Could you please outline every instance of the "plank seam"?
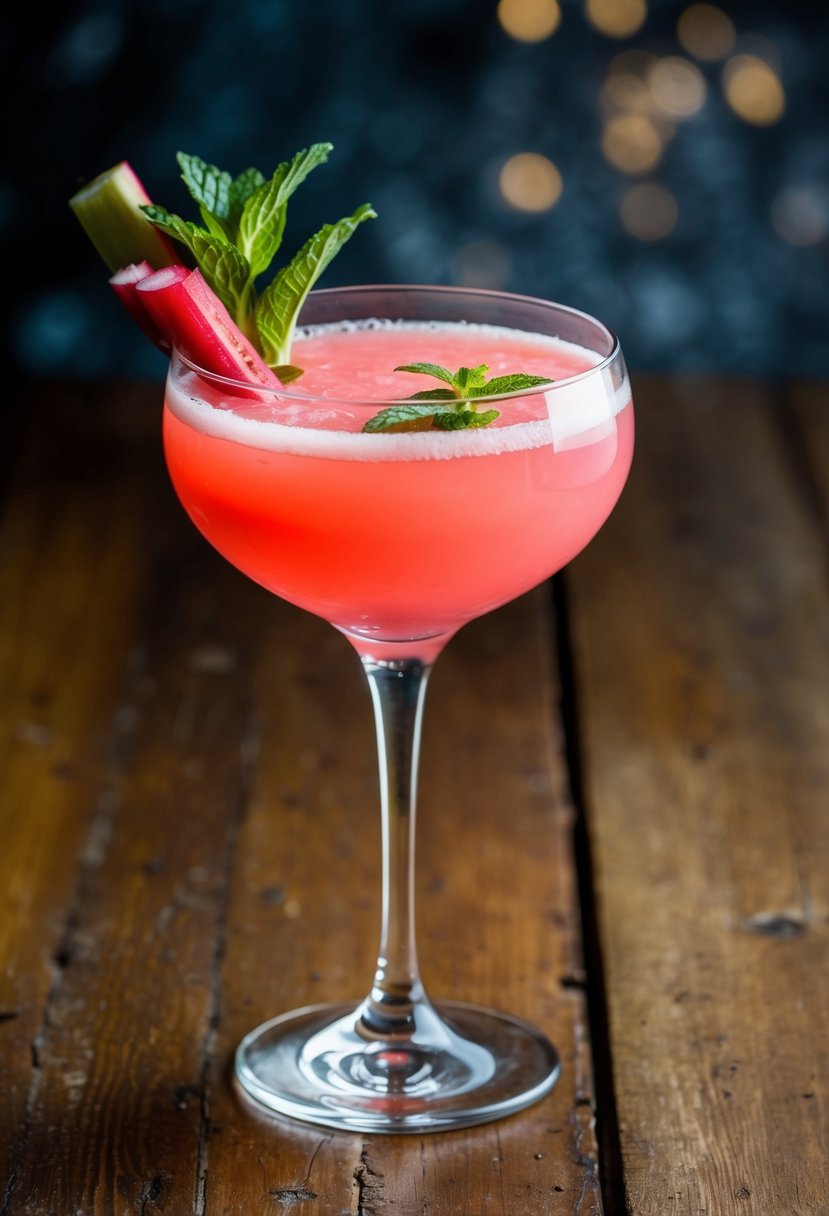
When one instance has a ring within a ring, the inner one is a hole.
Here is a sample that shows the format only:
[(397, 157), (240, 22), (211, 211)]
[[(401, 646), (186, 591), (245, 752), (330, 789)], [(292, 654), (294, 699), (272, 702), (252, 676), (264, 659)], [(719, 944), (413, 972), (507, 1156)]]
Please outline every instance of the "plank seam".
[(240, 742), (240, 786), (234, 814), (230, 818), (225, 839), (222, 863), (222, 885), (217, 915), (211, 964), (212, 976), (209, 1012), (202, 1050), (203, 1054), (200, 1076), (200, 1116), (197, 1142), (194, 1216), (203, 1216), (206, 1211), (211, 1127), (210, 1084), (214, 1050), (221, 1022), (222, 988), (222, 972), (227, 946), (232, 879), (240, 833), (254, 785), (260, 734), (258, 717), (250, 704)]
[(598, 924), (584, 774), (585, 762), (580, 723), (580, 708), (573, 650), (566, 576), (562, 571), (551, 580), (551, 588), (560, 691), (560, 717), (563, 736), (563, 749), (571, 802), (574, 808), (573, 845), (580, 913), (585, 972), (584, 988), (594, 1076), (595, 1114), (599, 1182), (605, 1216), (629, 1216), (625, 1195), (623, 1167), (611, 1054), (604, 967)]

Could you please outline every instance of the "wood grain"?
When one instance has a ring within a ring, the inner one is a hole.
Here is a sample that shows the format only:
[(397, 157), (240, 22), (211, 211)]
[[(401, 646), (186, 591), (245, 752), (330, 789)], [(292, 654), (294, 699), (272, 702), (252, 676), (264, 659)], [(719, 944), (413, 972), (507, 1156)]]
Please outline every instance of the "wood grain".
[(561, 754), (548, 600), (540, 592), (463, 631), (439, 662), (430, 694), (424, 743), (420, 867), (421, 940), (426, 977), (435, 995), (491, 1003), (534, 1020), (551, 1034), (564, 1056), (565, 1076), (552, 1095), (531, 1110), (498, 1125), (436, 1137), (366, 1137), (322, 1132), (256, 1115), (230, 1088), (229, 1061), (240, 1035), (267, 1016), (311, 1000), (361, 996), (371, 976), (378, 925), (379, 823), (369, 702), (355, 656), (335, 631), (268, 596), (222, 562), (187, 524), (166, 483), (159, 449), (157, 386), (84, 394), (47, 389), (32, 400), (29, 445), (9, 492), (0, 540), (9, 570), (0, 611), (4, 699), (1, 876), (9, 896), (0, 929), (4, 1021), (0, 1021), (1, 1216), (263, 1213), (574, 1213), (601, 1213), (568, 794)]
[(556, 1209), (585, 1214), (601, 1211), (592, 1123), (592, 1092), (582, 992), (561, 983), (580, 968), (567, 802), (562, 771), (551, 744), (550, 662), (546, 601), (540, 596), (524, 600), (459, 635), (438, 663), (428, 704), (420, 821), (420, 934), (425, 976), (432, 994), (492, 1004), (537, 1021), (557, 1043), (565, 1059), (565, 1078), (547, 1100), (502, 1124), (441, 1136), (409, 1137), (360, 1136), (298, 1128), (281, 1119), (268, 1123), (240, 1105), (226, 1085), (232, 1053), (243, 1034), (268, 1016), (321, 999), (360, 999), (371, 981), (378, 930), (379, 852), (374, 744), (367, 696), (355, 658), (344, 640), (318, 622), (297, 614), (278, 628), (260, 669), (262, 724), (260, 761), (237, 851), (223, 980), (224, 1001), (211, 1087), (210, 1118), (221, 1130), (210, 1142), (206, 1212), (268, 1213), (297, 1193), (310, 1195), (307, 1211), (368, 1213), (541, 1212)]
[[(28, 1126), (27, 1106), (40, 1077), (38, 1054), (49, 996), (60, 987), (67, 958), (66, 937), (80, 875), (95, 863), (108, 823), (114, 745), (121, 732), (119, 695), (134, 638), (134, 608), (144, 567), (134, 525), (143, 508), (132, 443), (114, 433), (108, 437), (131, 474), (122, 480), (89, 453), (100, 446), (98, 429), (87, 425), (82, 394), (63, 386), (24, 404), (40, 412), (42, 423), (17, 461), (8, 486), (0, 544), (4, 583), (0, 606), (0, 769), (2, 773), (0, 875), (3, 904), (0, 929), (0, 1202), (15, 1168), (18, 1145)], [(75, 429), (63, 427), (63, 407), (74, 415)]]
[[(652, 380), (638, 384), (638, 445), (632, 478), (621, 505), (601, 536), (572, 566), (568, 574), (585, 787), (608, 997), (609, 1027), (629, 1216), (829, 1213), (829, 1054), (825, 1027), (829, 1000), (829, 697), (829, 587), (824, 537), (782, 417), (770, 396), (753, 384)], [(825, 415), (820, 443), (807, 439), (817, 485), (827, 486)]]
[[(246, 685), (226, 644), (226, 610), (244, 611), (246, 586), (224, 588), (210, 551), (193, 537), (165, 484), (157, 436), (159, 411), (156, 393), (143, 388), (131, 400), (83, 404), (83, 412), (63, 402), (36, 502), (49, 518), (74, 519), (85, 543), (60, 549), (61, 561), (27, 567), (25, 544), (19, 582), (10, 582), (8, 603), (24, 615), (74, 612), (75, 631), (47, 658), (53, 687), (96, 686), (113, 670), (114, 694), (70, 706), (62, 722), (70, 755), (98, 740), (98, 770), (90, 761), (92, 801), (75, 820), (67, 809), (72, 841), (40, 831), (40, 818), (52, 823), (52, 808), (36, 786), (29, 791), (37, 819), (22, 816), (13, 823), (13, 845), (43, 852), (51, 868), (17, 867), (13, 875), (31, 904), (46, 906), (59, 942), (54, 979), (41, 993), (35, 1031), (13, 1058), (28, 1074), (25, 1117), (3, 1139), (11, 1148), (11, 1167), (4, 1212), (97, 1213), (195, 1209), (202, 1155), (204, 1058), (217, 1004), (216, 972), (229, 854), (241, 801), (240, 742), (249, 730)], [(34, 947), (26, 920), (18, 914), (7, 922), (13, 941)], [(37, 628), (29, 635), (37, 654), (49, 632)], [(112, 621), (121, 623), (121, 652), (112, 645)], [(13, 672), (14, 631), (5, 638)], [(82, 443), (71, 441), (77, 425)]]

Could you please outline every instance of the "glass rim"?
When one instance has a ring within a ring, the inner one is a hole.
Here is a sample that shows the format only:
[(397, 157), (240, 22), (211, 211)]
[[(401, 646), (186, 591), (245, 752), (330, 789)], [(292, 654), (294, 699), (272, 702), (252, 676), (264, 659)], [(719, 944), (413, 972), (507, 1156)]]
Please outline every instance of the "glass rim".
[[(470, 296), (485, 300), (504, 300), (538, 307), (551, 312), (562, 313), (596, 326), (608, 339), (610, 351), (596, 363), (583, 371), (527, 389), (521, 389), (476, 399), (487, 404), (547, 394), (600, 374), (622, 354), (620, 340), (612, 329), (596, 317), (580, 309), (538, 297), (492, 289), (474, 288), (452, 285), (406, 284), (359, 284), (319, 289), (310, 292), (307, 299), (328, 298), (350, 294), (357, 296), (380, 292), (436, 293), (447, 298), (454, 296)], [(400, 405), (409, 398), (346, 398), (292, 389), (292, 385), (275, 386), (246, 381), (204, 368), (187, 355), (174, 343), (171, 353), (176, 355), (184, 365), (200, 377), (218, 385), (299, 403), (356, 409), (370, 408), (375, 409)], [(312, 328), (316, 325), (337, 325), (335, 321), (298, 324), (297, 329)], [(465, 322), (449, 321), (448, 324), (461, 324)]]

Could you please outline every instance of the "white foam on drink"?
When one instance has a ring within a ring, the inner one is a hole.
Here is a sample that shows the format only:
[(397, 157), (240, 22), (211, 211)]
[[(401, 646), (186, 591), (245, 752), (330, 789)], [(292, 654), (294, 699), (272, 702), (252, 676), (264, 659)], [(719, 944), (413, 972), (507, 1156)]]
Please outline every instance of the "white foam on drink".
[(495, 338), (516, 338), (525, 342), (529, 338), (541, 346), (549, 344), (552, 348), (562, 352), (569, 352), (580, 358), (586, 358), (592, 362), (600, 360), (596, 353), (560, 338), (491, 324), (462, 321), (415, 320), (368, 317), (355, 320), (344, 320), (333, 323), (313, 324), (298, 327), (295, 332), (295, 340), (301, 341), (307, 338), (322, 337), (335, 332), (344, 334), (369, 331), (394, 332), (437, 332), (450, 333), (454, 331)]
[(462, 331), (503, 339), (505, 335), (525, 341), (529, 336), (559, 354), (592, 364), (587, 370), (557, 382), (549, 390), (507, 398), (514, 401), (529, 397), (546, 400), (549, 417), (526, 422), (456, 431), (390, 432), (365, 433), (361, 430), (325, 429), (326, 422), (336, 427), (343, 414), (365, 409), (366, 402), (332, 400), (329, 409), (323, 396), (303, 398), (299, 391), (263, 393), (262, 408), (269, 414), (266, 419), (249, 416), (256, 399), (247, 390), (242, 400), (248, 416), (235, 413), (231, 394), (220, 404), (212, 404), (197, 393), (201, 381), (196, 373), (186, 372), (175, 385), (169, 376), (166, 393), (168, 407), (176, 417), (199, 432), (246, 446), (295, 455), (366, 461), (444, 460), (467, 456), (493, 455), (553, 444), (554, 448), (579, 446), (579, 437), (605, 429), (619, 411), (631, 402), (628, 378), (614, 390), (608, 369), (592, 372), (600, 358), (596, 353), (563, 340), (489, 325), (465, 323), (397, 321), (371, 318), (303, 328), (297, 335), (298, 341), (332, 332), (347, 333), (368, 330)]

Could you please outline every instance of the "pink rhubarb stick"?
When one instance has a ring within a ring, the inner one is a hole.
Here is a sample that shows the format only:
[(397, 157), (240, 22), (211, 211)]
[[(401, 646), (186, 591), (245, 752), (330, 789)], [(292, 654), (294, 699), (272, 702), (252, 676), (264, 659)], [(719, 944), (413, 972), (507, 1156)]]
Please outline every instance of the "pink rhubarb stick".
[(179, 264), (162, 269), (138, 281), (135, 286), (136, 293), (168, 340), (196, 365), (208, 371), (239, 381), (270, 387), (280, 387), (280, 382), (249, 341), (241, 332), (198, 270), (191, 271)]
[(167, 354), (170, 350), (170, 344), (149, 311), (144, 300), (137, 292), (137, 284), (154, 273), (153, 267), (146, 260), (126, 266), (110, 277), (109, 282), (122, 303), (147, 336)]

